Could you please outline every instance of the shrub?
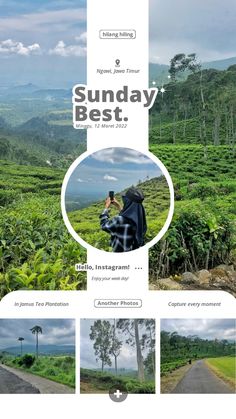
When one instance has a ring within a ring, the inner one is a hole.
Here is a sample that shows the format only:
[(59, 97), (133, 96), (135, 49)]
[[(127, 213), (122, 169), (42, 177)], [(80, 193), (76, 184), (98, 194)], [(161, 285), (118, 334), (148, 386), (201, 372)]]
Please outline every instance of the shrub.
[(234, 232), (235, 228), (231, 220), (228, 216), (221, 216), (217, 217), (211, 212), (199, 207), (199, 210), (193, 208), (182, 212), (176, 217), (164, 239), (155, 245), (150, 251), (150, 273), (159, 277), (165, 277), (169, 275), (183, 272), (188, 270), (192, 271), (196, 271), (200, 269), (207, 269), (221, 263), (225, 263), (230, 262), (231, 254), (234, 247)]
[(57, 374), (54, 368), (47, 368), (45, 371), (45, 375), (48, 376), (56, 376)]
[(155, 384), (153, 383), (145, 383), (133, 382), (129, 382), (126, 384), (126, 388), (128, 392), (136, 394), (136, 393), (141, 394), (150, 394), (155, 393)]
[[(22, 357), (21, 357), (20, 361), (22, 366), (28, 368), (29, 368), (34, 364), (35, 360), (35, 356), (28, 354), (26, 354)], [(19, 364), (20, 366), (20, 363)]]

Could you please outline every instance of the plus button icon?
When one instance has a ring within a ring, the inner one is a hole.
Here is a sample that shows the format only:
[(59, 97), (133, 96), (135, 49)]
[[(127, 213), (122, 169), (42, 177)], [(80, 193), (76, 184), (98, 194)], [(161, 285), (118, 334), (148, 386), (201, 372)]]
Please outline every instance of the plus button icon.
[(121, 390), (116, 390), (116, 392), (114, 392), (114, 396), (118, 399), (122, 396), (123, 393), (119, 391)]
[(109, 391), (109, 395), (110, 399), (114, 402), (122, 402), (127, 398), (128, 394), (124, 389), (119, 389), (112, 387)]

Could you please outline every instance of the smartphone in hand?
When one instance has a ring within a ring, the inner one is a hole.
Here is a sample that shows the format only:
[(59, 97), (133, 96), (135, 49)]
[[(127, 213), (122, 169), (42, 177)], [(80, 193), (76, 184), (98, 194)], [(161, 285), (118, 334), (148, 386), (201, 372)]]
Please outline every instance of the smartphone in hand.
[(114, 199), (114, 191), (109, 191), (109, 197), (112, 202)]

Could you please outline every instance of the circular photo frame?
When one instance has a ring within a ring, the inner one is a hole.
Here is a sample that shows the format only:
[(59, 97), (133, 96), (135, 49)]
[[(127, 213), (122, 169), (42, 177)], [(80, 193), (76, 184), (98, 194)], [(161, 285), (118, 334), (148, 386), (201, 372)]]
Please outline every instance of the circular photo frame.
[(145, 247), (150, 248), (160, 240), (167, 231), (172, 219), (174, 210), (174, 190), (172, 181), (168, 171), (162, 162), (150, 152), (141, 152), (130, 148), (120, 147), (112, 147), (99, 150), (92, 153), (85, 152), (74, 161), (68, 170), (63, 181), (61, 195), (61, 206), (63, 219), (69, 232), (76, 241), (87, 249), (95, 248), (101, 251), (117, 253), (133, 251), (137, 251)]

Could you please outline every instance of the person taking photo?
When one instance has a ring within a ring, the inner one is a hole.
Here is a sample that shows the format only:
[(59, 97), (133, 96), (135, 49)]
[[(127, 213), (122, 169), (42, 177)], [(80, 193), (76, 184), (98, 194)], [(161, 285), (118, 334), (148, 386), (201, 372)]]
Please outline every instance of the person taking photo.
[[(110, 234), (110, 243), (113, 252), (125, 252), (137, 249), (144, 245), (147, 228), (145, 210), (142, 203), (144, 199), (144, 196), (141, 190), (132, 187), (122, 196), (123, 204), (123, 208), (117, 200), (113, 197), (107, 197), (105, 201), (105, 208), (100, 217), (100, 225), (102, 230)], [(109, 215), (109, 210), (112, 205), (119, 211), (119, 214), (111, 218)]]

